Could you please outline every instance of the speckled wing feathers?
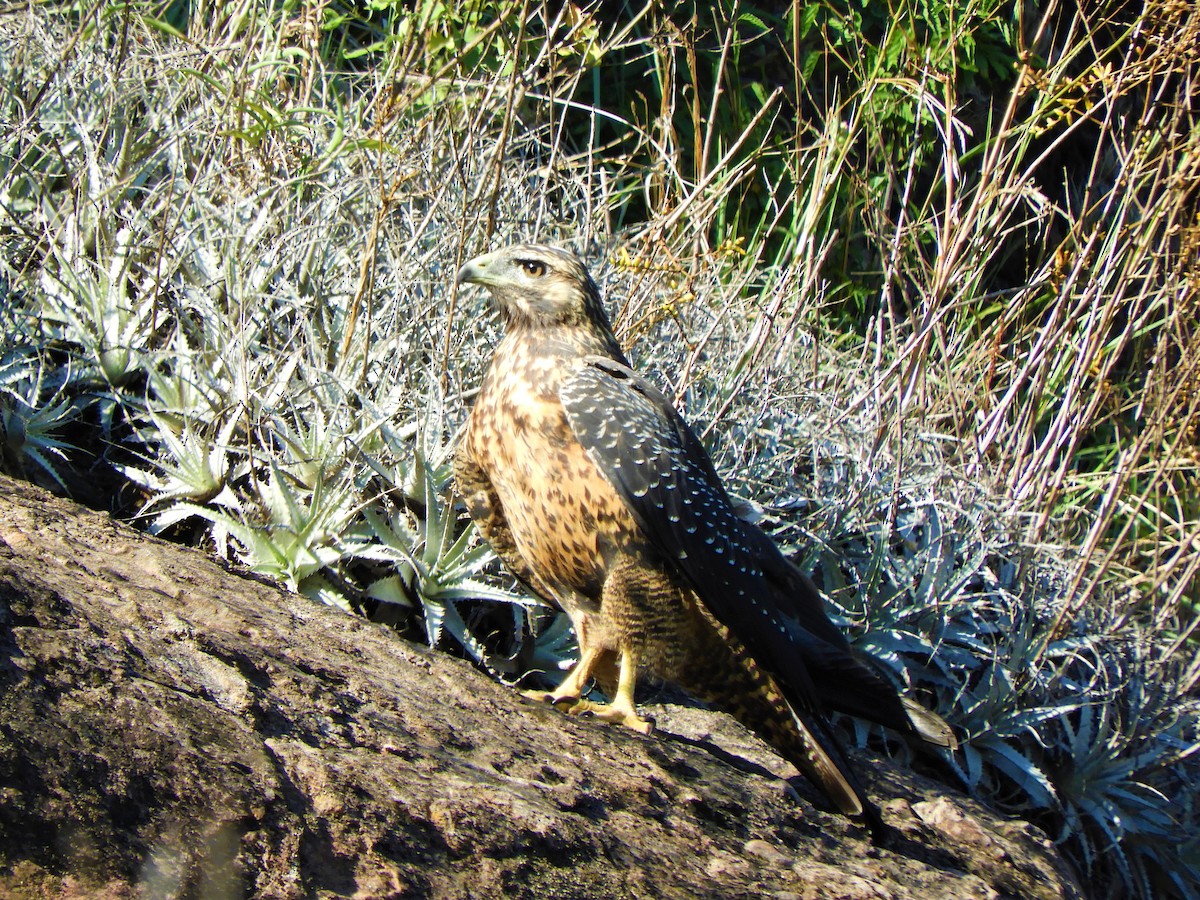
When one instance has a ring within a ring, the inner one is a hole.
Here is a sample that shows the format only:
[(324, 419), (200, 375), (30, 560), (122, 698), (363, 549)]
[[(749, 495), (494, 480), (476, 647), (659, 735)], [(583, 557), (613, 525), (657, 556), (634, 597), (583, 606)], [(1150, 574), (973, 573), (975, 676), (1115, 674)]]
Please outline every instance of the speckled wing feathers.
[(559, 393), (571, 427), (595, 463), (619, 491), (645, 536), (665, 558), (673, 562), (715, 617), (733, 632), (771, 673), (791, 688), (789, 702), (814, 711), (827, 707), (876, 721), (908, 737), (939, 746), (954, 746), (953, 734), (940, 718), (902, 700), (883, 676), (854, 652), (846, 638), (828, 618), (813, 583), (782, 556), (776, 544), (758, 528), (740, 519), (700, 441), (657, 388), (622, 364), (603, 357), (587, 357), (580, 369), (563, 383)]
[(625, 366), (606, 358), (590, 357), (559, 389), (570, 426), (593, 460), (617, 488), (649, 542), (665, 557), (674, 563), (718, 621), (730, 629), (762, 664), (791, 688), (789, 701), (811, 711), (817, 708), (815, 687), (789, 635), (795, 626), (785, 620), (772, 602), (758, 558), (763, 551), (758, 532), (736, 517), (730, 501), (698, 439), (656, 388)]
[(794, 760), (831, 794), (845, 813), (865, 813), (875, 826), (879, 823), (877, 811), (864, 801), (866, 796), (825, 723), (815, 689), (802, 658), (790, 641), (789, 627), (776, 613), (755, 558), (756, 533), (738, 519), (702, 445), (664, 397), (650, 384), (620, 362), (589, 356), (577, 371), (564, 380), (559, 392), (569, 424), (587, 453), (622, 496), (643, 535), (665, 560), (683, 575), (707, 609), (777, 681), (795, 721), (795, 735), (803, 749)]

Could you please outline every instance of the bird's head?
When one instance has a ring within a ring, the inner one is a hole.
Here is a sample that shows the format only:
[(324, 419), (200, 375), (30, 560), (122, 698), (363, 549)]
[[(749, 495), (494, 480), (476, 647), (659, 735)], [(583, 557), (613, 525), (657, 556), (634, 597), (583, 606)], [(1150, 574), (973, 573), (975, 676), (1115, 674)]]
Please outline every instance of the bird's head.
[(591, 327), (601, 326), (606, 332), (611, 332), (597, 286), (579, 259), (571, 253), (545, 245), (517, 244), (470, 260), (460, 268), (456, 279), (460, 283), (475, 283), (485, 287), (491, 292), (508, 325), (539, 327), (559, 325)]

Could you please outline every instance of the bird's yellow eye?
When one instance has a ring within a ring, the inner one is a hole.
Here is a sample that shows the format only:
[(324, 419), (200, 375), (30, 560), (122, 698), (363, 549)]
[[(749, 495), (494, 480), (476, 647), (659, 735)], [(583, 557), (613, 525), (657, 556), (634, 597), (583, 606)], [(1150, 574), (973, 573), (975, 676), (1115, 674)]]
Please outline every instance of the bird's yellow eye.
[(542, 262), (535, 260), (525, 260), (520, 263), (525, 272), (535, 278), (539, 278), (545, 274), (546, 270), (546, 265)]

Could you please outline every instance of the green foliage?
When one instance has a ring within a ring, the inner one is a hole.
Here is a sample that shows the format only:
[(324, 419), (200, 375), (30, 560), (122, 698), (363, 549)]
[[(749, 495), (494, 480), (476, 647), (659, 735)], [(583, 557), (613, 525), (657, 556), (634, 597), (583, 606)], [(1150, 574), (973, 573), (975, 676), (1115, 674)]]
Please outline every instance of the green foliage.
[(70, 379), (70, 371), (49, 369), (44, 360), (22, 351), (12, 351), (0, 358), (0, 460), (7, 471), (25, 474), (28, 462), (34, 464), (65, 490), (66, 486), (57, 468), (68, 460), (67, 451), (77, 449), (62, 437), (62, 432), (77, 419), (80, 411), (78, 403), (66, 389)]
[(42, 271), (42, 285), (46, 300), (43, 310), (44, 321), (62, 341), (81, 346), (85, 362), (93, 367), (105, 384), (116, 387), (127, 384), (140, 373), (142, 365), (139, 349), (143, 336), (152, 331), (154, 300), (150, 291), (132, 299), (129, 288), (131, 279), (136, 277), (132, 250), (135, 238), (131, 229), (122, 229), (113, 236), (112, 246), (96, 246), (89, 252), (81, 252), (81, 236), (73, 221), (68, 221), (59, 245), (54, 247)]
[[(485, 63), (497, 75), (511, 75), (511, 63), (502, 56), (502, 43), (482, 42), (481, 37), (497, 22), (514, 20), (520, 16), (524, 4), (515, 0), (492, 3), (473, 2), (452, 4), (433, 0), (421, 0), (413, 4), (389, 0), (372, 0), (364, 4), (337, 4), (324, 9), (322, 27), (331, 37), (338, 36), (337, 56), (347, 62), (367, 57), (378, 60), (398, 55), (405, 66), (422, 73), (436, 72), (449, 64), (471, 70)], [(356, 33), (369, 37), (368, 41), (356, 46), (347, 46), (346, 38)]]
[(1019, 19), (1016, 5), (1006, 0), (920, 0), (887, 5), (840, 0), (827, 0), (794, 6), (788, 13), (790, 26), (798, 31), (801, 41), (800, 69), (808, 79), (831, 57), (841, 62), (848, 71), (861, 75), (874, 70), (889, 76), (902, 77), (922, 73), (950, 78), (971, 93), (1006, 86), (1015, 73), (1017, 60), (1015, 34)]
[(141, 468), (130, 465), (118, 465), (119, 470), (128, 479), (151, 493), (151, 498), (143, 508), (143, 515), (158, 507), (166, 507), (156, 516), (149, 529), (158, 533), (193, 513), (193, 507), (182, 505), (178, 501), (236, 508), (240, 505), (229, 484), (237, 475), (230, 451), (232, 432), (239, 424), (239, 416), (231, 417), (219, 430), (214, 440), (185, 420), (178, 435), (165, 416), (155, 411), (148, 414), (155, 429), (146, 443), (161, 442), (162, 448), (156, 456), (147, 458), (148, 468)]
[(492, 560), (491, 550), (468, 529), (460, 528), (448, 498), (451, 467), (443, 451), (441, 464), (432, 464), (424, 452), (418, 452), (412, 466), (405, 473), (375, 468), (390, 492), (380, 499), (399, 493), (406, 501), (398, 505), (367, 506), (362, 525), (350, 535), (360, 538), (354, 558), (386, 564), (392, 573), (368, 585), (366, 594), (383, 602), (409, 606), (415, 597), (422, 606), (426, 638), (431, 646), (437, 646), (448, 632), (475, 660), (486, 664), (494, 672), (506, 668), (470, 631), (458, 605), (488, 600), (511, 604), (519, 601), (508, 591), (477, 577)]

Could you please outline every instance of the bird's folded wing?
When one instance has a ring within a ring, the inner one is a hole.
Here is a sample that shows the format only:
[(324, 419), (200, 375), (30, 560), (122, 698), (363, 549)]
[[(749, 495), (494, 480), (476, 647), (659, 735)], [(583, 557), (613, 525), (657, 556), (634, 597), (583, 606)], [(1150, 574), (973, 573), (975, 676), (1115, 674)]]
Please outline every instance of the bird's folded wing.
[(874, 667), (860, 658), (826, 615), (815, 585), (784, 557), (774, 542), (757, 527), (740, 519), (703, 445), (663, 395), (653, 385), (622, 364), (606, 358), (590, 357), (560, 388), (560, 397), (572, 430), (593, 461), (621, 495), (645, 536), (664, 558), (674, 564), (712, 614), (746, 645), (756, 660), (790, 690), (788, 701), (802, 709), (833, 709), (870, 719), (937, 746), (954, 746), (953, 735), (941, 718), (900, 697)]
[(806, 709), (821, 709), (811, 678), (792, 641), (795, 623), (781, 612), (762, 568), (763, 541), (778, 555), (771, 539), (737, 517), (733, 505), (700, 441), (657, 388), (625, 366), (607, 358), (587, 357), (579, 369), (564, 381), (559, 394), (571, 428), (597, 466), (619, 492), (647, 539), (685, 578), (712, 614), (746, 645), (755, 659), (789, 688), (789, 701)]

